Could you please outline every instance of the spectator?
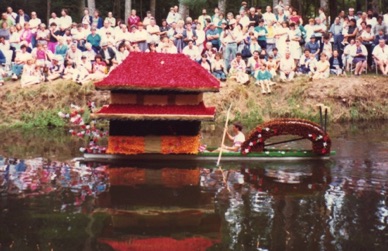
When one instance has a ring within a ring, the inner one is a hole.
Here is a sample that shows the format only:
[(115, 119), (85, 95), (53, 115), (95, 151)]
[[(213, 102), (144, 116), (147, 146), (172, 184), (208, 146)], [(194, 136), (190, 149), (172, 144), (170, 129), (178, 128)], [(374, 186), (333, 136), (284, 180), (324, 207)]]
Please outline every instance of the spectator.
[(347, 34), (344, 34), (344, 41), (348, 43), (349, 43), (351, 39), (355, 39), (358, 32), (358, 29), (356, 25), (356, 21), (355, 19), (351, 19), (349, 22), (349, 24), (347, 30)]
[[(146, 29), (149, 34), (150, 38), (151, 39), (149, 39), (151, 43), (158, 44), (160, 41), (160, 37), (161, 31), (160, 33), (160, 28), (156, 23), (155, 19), (152, 17), (151, 16), (150, 22)], [(192, 39), (196, 39), (196, 36), (194, 35), (195, 36), (191, 36)], [(195, 35), (195, 31), (194, 33)], [(191, 24), (190, 25), (191, 27)]]
[(93, 64), (92, 70), (91, 74), (87, 75), (87, 77), (80, 83), (85, 84), (90, 81), (97, 81), (102, 79), (106, 76), (107, 70), (106, 63), (103, 61), (101, 56), (96, 54), (95, 61)]
[(356, 76), (360, 76), (366, 67), (367, 65), (367, 59), (368, 53), (366, 48), (363, 44), (362, 46), (362, 41), (361, 39), (357, 39), (356, 41), (356, 45), (350, 53), (352, 55), (353, 59), (353, 63), (355, 66), (354, 73)]
[(260, 52), (258, 51), (254, 51), (252, 55), (253, 56), (248, 59), (247, 68), (249, 69), (248, 72), (250, 72), (252, 76), (256, 76), (262, 64), (259, 56)]
[[(4, 84), (4, 78), (8, 76), (7, 72), (6, 72), (1, 64), (0, 65), (0, 86), (3, 86)], [(1, 55), (1, 50), (0, 53)]]
[(223, 60), (222, 59), (222, 54), (220, 53), (216, 53), (215, 58), (212, 63), (212, 74), (218, 79), (222, 81), (226, 81), (226, 77), (227, 71)]
[[(195, 61), (199, 60), (201, 55), (199, 51), (197, 46), (194, 45), (193, 40), (188, 40), (188, 45), (183, 49), (182, 53), (187, 56), (191, 59)], [(210, 72), (211, 68), (209, 66), (209, 69), (205, 68)], [(205, 55), (207, 54), (204, 54), (201, 56)], [(206, 59), (207, 61), (207, 57), (206, 55)]]
[(86, 57), (87, 60), (91, 62), (94, 61), (95, 55), (96, 57), (96, 53), (93, 49), (91, 44), (90, 43), (86, 43), (85, 46), (85, 50), (86, 51), (82, 52), (82, 55)]
[(52, 58), (52, 64), (49, 70), (49, 74), (47, 78), (50, 81), (57, 79), (61, 77), (62, 77), (63, 73), (64, 70), (62, 57), (59, 55), (57, 55)]
[(236, 53), (236, 58), (231, 61), (231, 67), (230, 71), (231, 79), (234, 79), (238, 82), (236, 83), (245, 84), (249, 81), (249, 77), (247, 73), (246, 75), (246, 66), (245, 62), (242, 58), (242, 57), (241, 53)]
[(271, 73), (270, 73), (264, 64), (263, 63), (260, 67), (260, 69), (255, 76), (256, 76), (256, 84), (261, 86), (261, 93), (264, 94), (271, 94), (270, 83), (272, 77)]
[(31, 38), (31, 45), (33, 49), (36, 45), (36, 33), (38, 28), (41, 23), (41, 18), (40, 20), (37, 16), (37, 13), (33, 11), (32, 13), (31, 11), (31, 20), (30, 18), (29, 23), (32, 35)]
[(143, 24), (147, 29), (148, 24), (149, 26), (151, 22), (151, 18), (154, 19), (154, 17), (152, 17), (151, 11), (147, 11), (146, 14), (146, 16), (143, 20)]
[(315, 21), (314, 34), (316, 38), (316, 40), (319, 44), (322, 43), (322, 37), (324, 33), (325, 33), (327, 29), (325, 24), (323, 23), (322, 22), (320, 18), (316, 18)]
[(127, 23), (128, 23), (128, 27), (132, 27), (133, 25), (138, 26), (138, 25), (140, 21), (140, 16), (139, 18), (136, 14), (136, 10), (133, 9), (131, 12), (131, 14), (128, 18)]
[[(72, 77), (73, 81), (77, 82), (75, 83), (81, 84), (90, 73), (92, 73), (92, 64), (90, 60), (89, 61), (85, 55), (84, 54), (81, 58), (81, 60), (78, 67), (76, 68)], [(93, 59), (94, 61), (94, 58)]]
[[(20, 49), (20, 36), (21, 34), (16, 30), (16, 26), (12, 26), (11, 28), (10, 26), (10, 37), (9, 41), (11, 48), (14, 52), (14, 53), (18, 50)], [(14, 60), (14, 57), (13, 58)]]
[(333, 56), (329, 59), (330, 67), (330, 73), (338, 76), (343, 74), (343, 69), (344, 65), (343, 64), (342, 59), (339, 55), (338, 51), (336, 50), (333, 51)]
[(13, 19), (11, 18), (9, 18), (8, 14), (5, 12), (4, 14), (3, 12), (0, 20), (0, 27), (2, 27), (5, 22), (7, 25), (7, 27), (9, 27), (13, 26)]
[(266, 37), (268, 33), (267, 29), (264, 26), (264, 21), (265, 20), (261, 19), (259, 21), (259, 26), (255, 27), (254, 31), (255, 31), (258, 37), (258, 42), (261, 48), (265, 50), (267, 47), (267, 37)]
[[(82, 24), (85, 25), (86, 25), (86, 29), (90, 29), (90, 28), (93, 23), (93, 17), (89, 14), (89, 10), (88, 9), (84, 9), (84, 16), (82, 18)], [(98, 23), (98, 20), (97, 21)]]
[(113, 17), (113, 13), (112, 12), (108, 12), (108, 14), (104, 21), (104, 22), (108, 22), (110, 25), (110, 27), (114, 28), (116, 25), (116, 18)]
[(383, 30), (383, 32), (385, 35), (388, 31), (387, 27), (387, 23), (384, 23), (383, 20), (383, 16), (378, 16), (377, 21), (377, 22), (374, 27), (373, 30), (373, 34), (378, 34), (379, 30)]
[(63, 60), (64, 58), (65, 60), (66, 56), (68, 50), (68, 46), (63, 42), (65, 42), (63, 38), (61, 37), (58, 38), (58, 43), (55, 49), (55, 54), (58, 55), (62, 56)]
[(276, 19), (278, 23), (280, 23), (288, 21), (288, 17), (284, 14), (284, 10), (280, 8), (279, 10), (278, 8), (278, 14), (276, 15)]
[(94, 51), (97, 52), (101, 49), (100, 48), (101, 37), (98, 33), (97, 35), (97, 28), (92, 26), (91, 30), (91, 34), (88, 35), (86, 39), (87, 42), (91, 44)]
[(21, 9), (19, 9), (18, 12), (18, 14), (16, 18), (16, 24), (20, 24), (23, 28), (26, 22), (27, 23), (28, 23), (30, 19), (30, 16), (24, 13), (25, 12)]
[(23, 44), (20, 48), (20, 51), (16, 53), (15, 62), (12, 66), (11, 73), (12, 71), (12, 80), (17, 80), (21, 75), (23, 71), (24, 66), (27, 62), (28, 59), (32, 58), (31, 54), (27, 52), (27, 46)]
[(317, 58), (318, 58), (320, 51), (320, 47), (316, 40), (315, 35), (312, 35), (310, 38), (310, 40), (307, 44), (306, 42), (305, 48), (309, 50), (311, 54), (312, 54)]
[(47, 28), (46, 30), (46, 25), (43, 23), (42, 22), (39, 26), (39, 30), (38, 28), (36, 35), (36, 39), (38, 44), (46, 44), (48, 43), (50, 31)]
[(82, 52), (77, 48), (77, 44), (76, 43), (72, 43), (70, 46), (69, 50), (67, 52), (66, 56), (65, 63), (70, 62), (72, 63), (73, 67), (77, 67), (76, 66), (79, 62), (81, 60)]
[(263, 14), (263, 18), (264, 22), (266, 25), (270, 22), (274, 23), (277, 22), (276, 16), (272, 13), (272, 9), (271, 6), (267, 6), (266, 8), (266, 12)]
[(51, 27), (51, 26), (54, 22), (56, 25), (56, 26), (60, 23), (60, 19), (58, 18), (56, 13), (54, 11), (53, 13), (52, 11), (51, 16), (48, 22), (48, 26)]
[(368, 24), (366, 27), (366, 28), (361, 34), (362, 43), (366, 48), (368, 53), (367, 62), (368, 66), (371, 66), (373, 62), (372, 52), (374, 45), (373, 46), (374, 36), (372, 32), (372, 26)]
[[(76, 71), (76, 68), (74, 68), (72, 63), (69, 60), (67, 63), (66, 61), (66, 66), (63, 72), (62, 78), (66, 80), (68, 80), (72, 79)], [(78, 70), (78, 65), (77, 68)]]
[(134, 42), (136, 42), (138, 44), (139, 48), (142, 52), (145, 52), (148, 48), (148, 42), (147, 44), (149, 34), (148, 33), (144, 28), (144, 26), (140, 21), (138, 24), (138, 28), (134, 33)]
[(353, 57), (351, 53), (354, 50), (355, 46), (355, 41), (356, 40), (352, 39), (349, 44), (345, 46), (342, 59), (343, 59), (344, 64), (346, 68), (346, 71), (350, 71), (350, 67), (353, 61)]
[(72, 19), (68, 14), (68, 10), (66, 9), (62, 9), (61, 12), (61, 17), (58, 25), (62, 36), (65, 32), (65, 30), (70, 29), (72, 25)]
[(291, 57), (291, 55), (289, 51), (288, 50), (285, 54), (285, 55), (280, 61), (280, 80), (284, 82), (285, 81), (292, 81), (294, 77), (295, 73), (295, 68), (296, 68), (294, 60)]
[(336, 17), (334, 22), (331, 26), (329, 31), (333, 39), (333, 44), (334, 50), (339, 50), (342, 48), (341, 44), (343, 40), (343, 27), (340, 21), (340, 17)]
[(21, 39), (22, 44), (24, 44), (28, 46), (32, 45), (31, 44), (33, 35), (31, 29), (30, 30), (30, 25), (29, 23), (25, 23), (24, 25), (24, 29), (21, 34), (20, 41)]
[(206, 54), (202, 54), (201, 59), (199, 62), (199, 63), (201, 66), (203, 68), (208, 72), (210, 73), (211, 71), (211, 64), (209, 60), (208, 59)]
[(9, 19), (11, 19), (13, 23), (12, 25), (16, 24), (17, 13), (16, 15), (15, 11), (14, 13), (12, 7), (8, 6), (6, 10), (7, 15)]
[(310, 79), (324, 79), (329, 77), (330, 73), (330, 64), (328, 60), (327, 61), (327, 56), (323, 51), (320, 56), (320, 60), (316, 63), (316, 70), (312, 75)]
[[(289, 17), (289, 21), (292, 22), (296, 23), (300, 22), (298, 23), (303, 23), (302, 20), (301, 16), (298, 15), (297, 10), (293, 9), (290, 16)], [(285, 15), (287, 16), (286, 12)]]
[(103, 20), (100, 16), (100, 12), (97, 10), (95, 10), (92, 18), (91, 27), (97, 27), (95, 28), (99, 29), (103, 27)]
[(116, 54), (115, 53), (116, 59), (117, 64), (121, 64), (127, 57), (129, 55), (129, 51), (125, 49), (125, 44), (121, 44), (119, 47), (119, 48)]
[(31, 85), (40, 83), (41, 79), (41, 76), (39, 68), (34, 63), (34, 61), (32, 57), (31, 56), (27, 58), (26, 59), (26, 64), (24, 65), (22, 74), (21, 79), (21, 86), (24, 87)]
[(310, 60), (311, 58), (309, 49), (305, 49), (304, 52), (304, 54), (300, 57), (298, 67), (298, 72), (301, 74), (308, 74), (310, 71)]
[(204, 28), (208, 26), (207, 25), (206, 20), (208, 20), (206, 19), (211, 20), (211, 17), (207, 14), (207, 10), (206, 9), (202, 9), (202, 15), (198, 17), (198, 22), (201, 26), (202, 27)]
[(332, 44), (330, 42), (330, 36), (327, 34), (326, 33), (323, 37), (323, 41), (320, 47), (320, 53), (325, 53), (327, 58), (331, 58), (332, 56)]
[(219, 34), (214, 23), (210, 23), (209, 27), (210, 27), (206, 32), (206, 40), (210, 42), (211, 42), (212, 46), (218, 50), (220, 49), (220, 45)]
[(384, 34), (384, 30), (380, 29), (380, 31), (379, 29), (377, 34), (375, 34), (374, 46), (375, 45), (379, 44), (379, 40), (382, 39), (386, 41), (387, 44), (388, 40), (388, 35), (386, 34)]
[(113, 49), (109, 47), (108, 46), (107, 42), (103, 42), (101, 46), (102, 47), (98, 54), (108, 67), (113, 65), (113, 64), (115, 61), (115, 57), (116, 55)]
[(8, 22), (3, 22), (1, 25), (0, 32), (0, 36), (3, 37), (4, 37), (4, 39), (8, 41), (10, 37), (10, 32), (9, 27), (7, 23)]
[(386, 42), (384, 39), (380, 39), (378, 45), (374, 47), (372, 54), (375, 61), (376, 65), (382, 73), (382, 74), (386, 76), (388, 73), (388, 47), (386, 46)]

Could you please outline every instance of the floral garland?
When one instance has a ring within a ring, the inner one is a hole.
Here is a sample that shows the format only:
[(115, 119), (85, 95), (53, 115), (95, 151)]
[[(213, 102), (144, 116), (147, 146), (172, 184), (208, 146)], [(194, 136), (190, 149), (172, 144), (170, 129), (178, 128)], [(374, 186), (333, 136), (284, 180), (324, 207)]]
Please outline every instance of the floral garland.
[(108, 140), (108, 148), (106, 152), (106, 153), (111, 154), (123, 154), (128, 155), (141, 154), (145, 152), (145, 138), (143, 137), (138, 137), (134, 136), (130, 137), (112, 136), (110, 136)]
[(262, 152), (264, 149), (266, 140), (272, 137), (282, 135), (298, 135), (312, 142), (312, 151), (317, 154), (321, 155), (325, 155), (330, 153), (331, 144), (331, 140), (328, 134), (324, 130), (324, 129), (317, 124), (310, 121), (298, 119), (278, 119), (260, 125), (251, 132), (248, 138), (242, 145), (241, 150), (242, 154), (247, 154), (251, 152)]
[[(106, 147), (100, 146), (98, 145), (98, 141), (103, 137), (107, 136), (107, 132), (99, 129), (96, 126), (96, 121), (92, 120), (89, 125), (85, 122), (82, 116), (84, 114), (85, 110), (77, 105), (71, 104), (70, 108), (71, 112), (70, 113), (58, 112), (58, 116), (68, 121), (69, 126), (73, 128), (68, 131), (73, 136), (89, 140), (89, 143), (87, 147), (81, 147), (80, 150), (81, 152), (96, 153), (106, 153)], [(91, 113), (95, 109), (95, 102), (88, 102), (88, 108)]]
[(164, 154), (198, 154), (198, 150), (200, 146), (200, 137), (199, 135), (197, 136), (163, 136), (161, 137), (162, 145), (161, 153)]
[(108, 77), (99, 82), (95, 83), (95, 87), (112, 87), (112, 89), (124, 86), (133, 89), (152, 89), (157, 88), (180, 89), (187, 89), (194, 90), (207, 89), (218, 90), (220, 85), (218, 80), (211, 75), (198, 64), (182, 54), (147, 53), (131, 53), (123, 62), (110, 73)]

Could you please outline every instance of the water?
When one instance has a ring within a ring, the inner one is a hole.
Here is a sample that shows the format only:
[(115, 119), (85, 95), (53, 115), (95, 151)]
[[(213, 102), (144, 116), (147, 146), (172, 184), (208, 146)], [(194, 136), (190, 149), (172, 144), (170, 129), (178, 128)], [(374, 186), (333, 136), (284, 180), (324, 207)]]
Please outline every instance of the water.
[[(52, 131), (48, 134), (39, 132), (0, 132), (1, 137), (0, 150), (3, 155), (25, 158), (24, 162), (10, 160), (9, 168), (5, 170), (0, 160), (0, 250), (257, 250), (388, 250), (388, 132), (384, 124), (360, 125), (354, 126), (331, 126), (334, 150), (338, 153), (329, 161), (318, 161), (238, 163), (223, 164), (221, 171), (211, 164), (198, 166), (169, 163), (162, 167), (149, 163), (139, 166), (134, 166), (128, 163), (106, 165), (97, 163), (83, 163), (66, 161), (78, 155), (77, 150), (82, 144), (81, 140), (69, 138), (61, 131)], [(217, 133), (210, 142), (218, 138)]]

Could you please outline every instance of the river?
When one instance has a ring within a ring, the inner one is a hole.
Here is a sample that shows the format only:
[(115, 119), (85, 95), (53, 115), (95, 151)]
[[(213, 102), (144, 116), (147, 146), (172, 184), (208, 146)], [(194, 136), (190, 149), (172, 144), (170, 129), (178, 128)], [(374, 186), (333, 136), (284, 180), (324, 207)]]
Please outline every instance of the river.
[[(168, 164), (156, 168), (154, 163), (145, 163), (138, 167), (130, 163), (110, 164), (77, 162), (70, 159), (80, 156), (78, 149), (84, 143), (68, 136), (64, 131), (0, 131), (0, 155), (6, 156), (0, 160), (0, 250), (170, 250), (345, 250), (387, 250), (388, 244), (388, 131), (386, 123), (366, 123), (353, 125), (330, 125), (330, 130), (336, 155), (327, 161), (287, 161), (244, 163), (222, 163), (222, 170), (211, 164), (199, 166)], [(207, 133), (204, 138), (210, 143), (219, 140), (219, 133)], [(10, 165), (5, 169), (6, 158), (15, 157), (7, 160)]]

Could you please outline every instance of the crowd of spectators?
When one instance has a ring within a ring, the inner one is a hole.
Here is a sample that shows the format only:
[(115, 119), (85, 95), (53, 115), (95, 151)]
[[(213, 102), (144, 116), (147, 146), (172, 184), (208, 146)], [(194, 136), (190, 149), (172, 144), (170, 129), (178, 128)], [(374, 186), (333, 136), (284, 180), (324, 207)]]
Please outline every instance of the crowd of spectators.
[(104, 19), (97, 10), (90, 14), (86, 8), (80, 23), (74, 22), (66, 9), (62, 10), (59, 17), (53, 12), (47, 24), (42, 23), (35, 11), (29, 16), (20, 8), (16, 14), (9, 6), (2, 16), (0, 22), (0, 61), (4, 67), (0, 69), (1, 83), (8, 76), (15, 80), (20, 78), (22, 87), (45, 81), (50, 81), (58, 78), (71, 79), (80, 84), (90, 81), (102, 79), (132, 52), (182, 53), (197, 62), (221, 81), (231, 78), (242, 84), (249, 83), (252, 76), (261, 88), (263, 93), (271, 93), (271, 83), (276, 81), (287, 82), (300, 75), (307, 75), (311, 80), (326, 78), (331, 74), (343, 75), (346, 71), (358, 76), (372, 69), (384, 75), (388, 75), (388, 57), (387, 36), (388, 14), (378, 15), (371, 11), (363, 12), (350, 8), (347, 14), (342, 10), (331, 24), (321, 8), (317, 17), (309, 19), (307, 24), (303, 25), (303, 18), (294, 7), (283, 5), (281, 1), (276, 7), (267, 6), (262, 12), (261, 7), (248, 7), (246, 2), (242, 2), (240, 10), (236, 13), (221, 13), (217, 7), (210, 16), (205, 8), (198, 18), (187, 17), (184, 21), (176, 6), (171, 8), (167, 17), (158, 24), (149, 10), (142, 21), (133, 9), (127, 21), (115, 18), (110, 11)]

